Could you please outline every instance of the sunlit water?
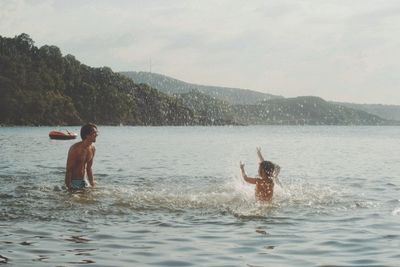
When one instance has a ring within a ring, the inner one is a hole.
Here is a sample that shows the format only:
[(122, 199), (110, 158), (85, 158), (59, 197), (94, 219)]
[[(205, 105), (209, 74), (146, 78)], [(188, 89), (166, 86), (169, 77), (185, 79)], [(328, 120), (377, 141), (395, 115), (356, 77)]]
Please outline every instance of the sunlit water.
[[(66, 157), (69, 146), (77, 141), (51, 141), (47, 135), (51, 128), (46, 127), (0, 128), (0, 265), (13, 266), (239, 266), (400, 266), (400, 127), (260, 127), (99, 127), (100, 134), (96, 143), (97, 152), (93, 169), (99, 186), (81, 194), (70, 194), (63, 190)], [(245, 161), (248, 175), (257, 174), (256, 146), (261, 146), (265, 157), (281, 165), (280, 180), (284, 186), (276, 188), (273, 202), (267, 205), (256, 203), (254, 197), (254, 186), (243, 183), (239, 170), (239, 160)], [(79, 132), (79, 127), (70, 127), (69, 130)]]

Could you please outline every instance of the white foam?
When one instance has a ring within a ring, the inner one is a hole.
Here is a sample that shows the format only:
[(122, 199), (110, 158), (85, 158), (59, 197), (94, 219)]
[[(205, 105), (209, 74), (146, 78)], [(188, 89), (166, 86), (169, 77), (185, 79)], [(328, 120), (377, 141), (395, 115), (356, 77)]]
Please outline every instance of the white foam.
[(392, 211), (392, 215), (395, 216), (399, 216), (400, 214), (400, 207), (397, 208), (396, 208)]
[(231, 177), (227, 177), (223, 180), (201, 185), (201, 187), (188, 184), (165, 183), (161, 184), (146, 186), (139, 184), (121, 187), (117, 186), (104, 188), (98, 191), (94, 191), (94, 199), (99, 194), (103, 200), (105, 196), (112, 206), (116, 206), (136, 210), (156, 210), (160, 209), (175, 210), (198, 210), (201, 212), (228, 212), (236, 216), (265, 216), (270, 212), (277, 209), (290, 208), (310, 208), (317, 212), (325, 212), (329, 213), (335, 210), (352, 209), (360, 207), (368, 207), (371, 205), (363, 201), (355, 201), (351, 192), (344, 192), (342, 188), (332, 188), (331, 186), (312, 183), (308, 183), (301, 179), (293, 180), (281, 176), (282, 187), (275, 185), (275, 189), (273, 201), (267, 204), (260, 204), (255, 200), (254, 185), (246, 183), (239, 173)]

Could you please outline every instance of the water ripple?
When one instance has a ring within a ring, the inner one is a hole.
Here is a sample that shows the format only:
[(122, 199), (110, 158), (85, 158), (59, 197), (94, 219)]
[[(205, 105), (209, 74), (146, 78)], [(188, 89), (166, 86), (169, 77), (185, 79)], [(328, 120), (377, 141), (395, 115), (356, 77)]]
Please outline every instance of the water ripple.
[[(48, 139), (49, 127), (30, 127), (0, 128), (0, 143), (2, 155), (0, 162), (0, 264), (18, 266), (56, 266), (75, 265), (112, 266), (291, 266), (398, 266), (400, 230), (398, 220), (400, 213), (398, 175), (400, 168), (395, 156), (400, 149), (396, 136), (400, 136), (400, 128), (370, 127), (150, 127), (101, 127), (102, 134), (96, 143), (97, 153), (94, 168), (98, 186), (79, 193), (67, 193), (64, 187), (65, 160), (71, 142), (55, 142)], [(239, 174), (238, 161), (244, 160), (250, 176), (257, 173), (255, 146), (262, 146), (269, 158), (279, 163), (282, 168), (280, 178), (283, 186), (276, 186), (273, 201), (268, 204), (256, 203), (254, 196), (254, 186), (245, 183)]]

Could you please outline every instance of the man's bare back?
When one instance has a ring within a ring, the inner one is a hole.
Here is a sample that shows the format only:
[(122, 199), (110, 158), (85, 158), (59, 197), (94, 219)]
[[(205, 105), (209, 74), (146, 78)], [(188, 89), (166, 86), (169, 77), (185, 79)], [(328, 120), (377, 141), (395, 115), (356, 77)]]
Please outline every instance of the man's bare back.
[(91, 144), (88, 148), (82, 143), (84, 142), (80, 142), (71, 146), (71, 147), (68, 154), (68, 159), (67, 168), (69, 163), (72, 173), (72, 177), (75, 179), (84, 179), (85, 175), (85, 169), (87, 164), (93, 160), (94, 155), (95, 151), (95, 147)]
[(96, 140), (97, 134), (97, 126), (89, 124), (82, 127), (81, 132), (82, 141), (79, 142), (71, 146), (68, 153), (67, 164), (66, 169), (65, 184), (68, 190), (75, 189), (80, 189), (85, 187), (84, 179), (86, 174), (89, 182), (92, 187), (95, 185), (92, 169), (93, 160), (95, 155), (95, 148), (93, 144)]

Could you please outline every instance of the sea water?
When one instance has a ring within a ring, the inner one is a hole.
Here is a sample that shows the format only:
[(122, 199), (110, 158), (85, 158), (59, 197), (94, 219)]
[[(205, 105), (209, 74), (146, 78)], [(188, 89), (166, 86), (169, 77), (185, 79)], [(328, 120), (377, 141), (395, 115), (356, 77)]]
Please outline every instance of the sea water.
[[(272, 266), (400, 266), (400, 127), (310, 127), (262, 126), (240, 127), (99, 127), (93, 170), (98, 186), (83, 193), (71, 194), (63, 189), (68, 148), (79, 140), (57, 141), (48, 139), (49, 127), (0, 127), (0, 265), (13, 266)], [(280, 180), (283, 186), (276, 186), (273, 201), (268, 204), (256, 203), (254, 196), (254, 185), (246, 184), (240, 176), (239, 162), (243, 161), (249, 177), (257, 174), (257, 162), (256, 147), (261, 147), (265, 158), (281, 165)], [(68, 127), (69, 131), (79, 132), (79, 127)]]

